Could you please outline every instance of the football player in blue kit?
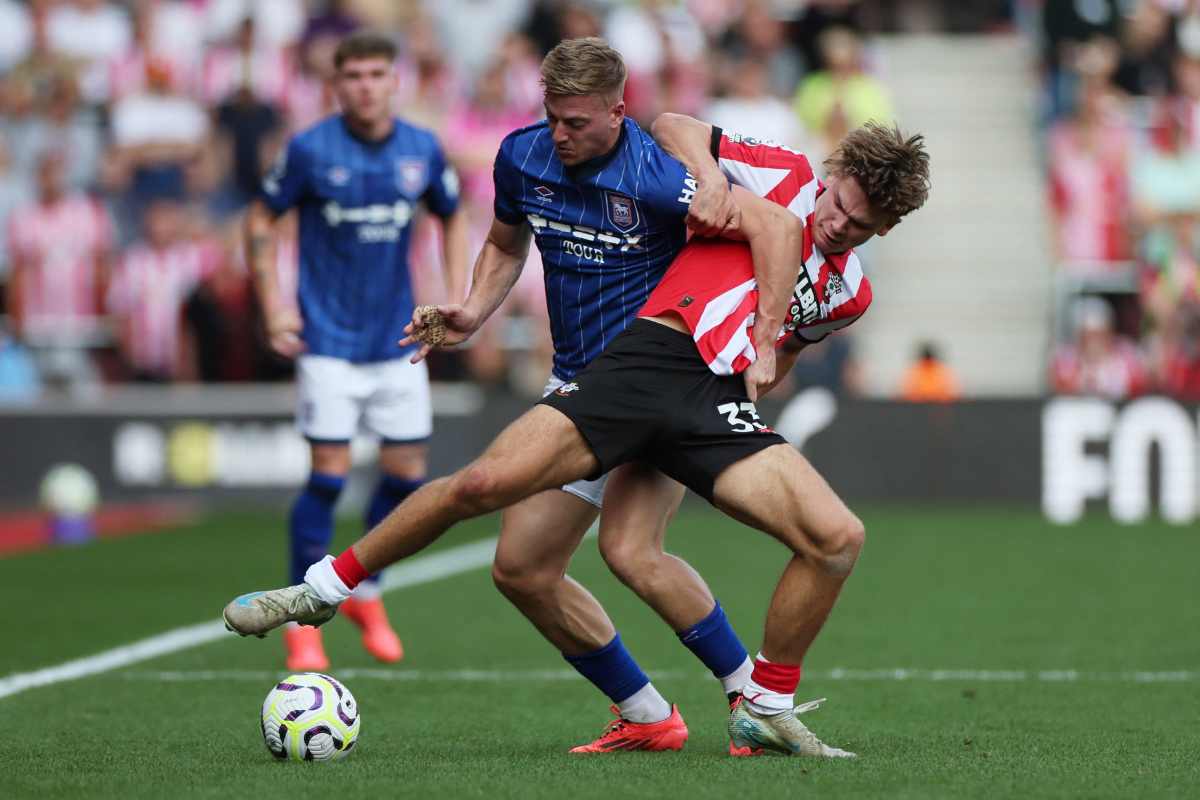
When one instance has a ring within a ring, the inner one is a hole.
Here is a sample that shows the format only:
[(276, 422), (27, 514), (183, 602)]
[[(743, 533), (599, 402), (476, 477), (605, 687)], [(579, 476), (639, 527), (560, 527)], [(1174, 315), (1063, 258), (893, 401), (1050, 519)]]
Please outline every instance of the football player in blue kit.
[[(701, 185), (633, 121), (623, 116), (624, 61), (602, 38), (564, 41), (548, 54), (542, 66), (547, 120), (511, 133), (502, 144), (495, 163), (495, 219), (475, 267), (471, 293), (464, 304), (437, 307), (447, 320), (446, 346), (466, 341), (500, 304), (520, 273), (532, 237), (541, 252), (555, 354), (553, 372), (544, 393), (572, 391), (571, 379), (609, 344), (634, 318), (686, 240), (688, 227), (707, 236), (737, 225), (739, 209), (726, 183)], [(660, 615), (721, 682), (731, 703), (749, 678), (753, 663), (703, 580), (685, 561), (662, 551), (664, 529), (685, 489), (645, 463), (625, 465), (594, 481), (579, 481), (535, 495), (505, 510), (492, 574), (498, 587), (576, 669), (612, 699), (625, 725), (576, 751), (679, 749), (686, 737), (686, 725), (633, 660), (601, 606), (587, 590), (565, 573), (571, 556), (598, 515), (600, 551), (614, 572)], [(652, 547), (645, 544), (646, 531), (656, 531)]]
[[(425, 481), (431, 409), (426, 365), (410, 362), (411, 350), (396, 346), (414, 310), (408, 255), (414, 219), (421, 204), (442, 221), (448, 301), (458, 301), (465, 292), (468, 246), (466, 220), (458, 210), (458, 180), (432, 133), (393, 117), (389, 103), (396, 89), (396, 45), (379, 35), (360, 33), (346, 37), (336, 50), (334, 86), (342, 111), (294, 137), (265, 178), (260, 198), (249, 207), (246, 226), (246, 251), (274, 351), (295, 359), (299, 394), (298, 427), (311, 444), (312, 472), (290, 515), (291, 569), (293, 583), (326, 554), (333, 530), (333, 509), (351, 470), (350, 441), (360, 431), (380, 440), (381, 479), (366, 510), (365, 527), (369, 530)], [(384, 662), (400, 661), (404, 650), (386, 618), (377, 578), (363, 583), (341, 610), (360, 627), (367, 651)], [(299, 316), (281, 298), (273, 249), (275, 219), (293, 207), (299, 212)], [(285, 629), (288, 670), (321, 672), (329, 667), (318, 628), (292, 625)]]
[[(561, 42), (542, 63), (547, 121), (510, 133), (497, 155), (495, 219), (475, 266), (470, 296), (463, 304), (439, 305), (445, 346), (465, 342), (499, 306), (518, 277), (533, 240), (541, 251), (556, 358), (547, 393), (571, 394), (573, 378), (632, 322), (685, 241), (687, 227), (701, 234), (725, 233), (749, 240), (756, 273), (793, 276), (799, 249), (780, 244), (794, 238), (795, 219), (781, 207), (717, 180), (701, 184), (624, 114), (622, 93), (626, 72), (622, 57), (599, 38)], [(582, 753), (680, 749), (688, 737), (687, 726), (632, 658), (598, 601), (565, 573), (570, 557), (599, 514), (601, 553), (615, 573), (670, 625), (681, 641), (718, 677), (732, 705), (750, 676), (754, 665), (702, 578), (687, 563), (662, 551), (663, 535), (684, 488), (648, 465), (634, 462), (615, 468), (606, 481), (580, 481), (533, 495), (505, 510), (492, 574), (498, 587), (582, 675), (613, 700), (620, 717), (602, 737), (571, 751)], [(300, 585), (242, 596), (225, 607), (226, 625), (244, 635), (263, 635), (287, 619), (320, 626), (368, 574), (352, 549), (312, 565)], [(440, 480), (417, 493), (375, 529), (389, 563), (419, 552), (446, 530), (439, 519), (407, 530), (412, 502), (443, 492), (449, 483)], [(751, 392), (774, 377), (773, 353), (764, 353), (744, 374)], [(415, 312), (404, 347), (428, 337), (424, 313)], [(745, 233), (746, 212), (756, 206), (755, 235)], [(419, 361), (432, 345), (423, 342), (412, 360)]]

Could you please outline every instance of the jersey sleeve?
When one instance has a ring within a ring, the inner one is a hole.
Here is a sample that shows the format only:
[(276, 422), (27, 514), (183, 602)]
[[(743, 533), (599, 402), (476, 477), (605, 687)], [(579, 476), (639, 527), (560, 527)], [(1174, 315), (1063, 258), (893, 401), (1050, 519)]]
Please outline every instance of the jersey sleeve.
[(460, 190), (459, 178), (454, 168), (447, 160), (441, 147), (435, 140), (430, 160), (431, 178), (422, 198), (431, 212), (443, 218), (450, 216), (458, 209)]
[(650, 148), (638, 197), (639, 201), (646, 203), (663, 223), (677, 222), (682, 224), (690, 208), (690, 204), (698, 187), (696, 180), (682, 163), (656, 146)]
[(496, 219), (505, 224), (517, 225), (525, 221), (513, 192), (519, 185), (519, 174), (515, 168), (512, 158), (512, 151), (515, 140), (515, 134), (510, 134), (502, 143), (494, 162), (493, 177), (495, 190), (494, 211)]
[(309, 167), (309, 159), (303, 148), (296, 139), (292, 139), (284, 150), (280, 152), (274, 163), (263, 179), (260, 196), (263, 201), (276, 215), (280, 215), (295, 205), (306, 190)]
[[(736, 133), (721, 130), (719, 140), (714, 142), (719, 168), (730, 181), (762, 197), (787, 205), (800, 187), (807, 185), (816, 178), (810, 164), (804, 155), (781, 145), (778, 141), (749, 138)], [(714, 140), (718, 129), (714, 128)]]
[(821, 295), (827, 298), (823, 304), (828, 311), (819, 319), (810, 324), (797, 327), (794, 332), (797, 339), (806, 344), (818, 343), (831, 333), (846, 327), (857, 321), (866, 311), (873, 299), (873, 292), (870, 282), (863, 273), (856, 255), (851, 251), (843, 256), (830, 256), (830, 261), (837, 264), (837, 290), (831, 292), (831, 283), (828, 279), (823, 284)]

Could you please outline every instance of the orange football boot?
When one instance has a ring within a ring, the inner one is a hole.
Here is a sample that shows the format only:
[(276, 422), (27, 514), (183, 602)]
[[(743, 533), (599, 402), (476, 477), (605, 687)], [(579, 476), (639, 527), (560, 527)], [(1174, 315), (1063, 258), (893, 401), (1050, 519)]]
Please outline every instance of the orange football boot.
[(609, 707), (612, 713), (618, 714), (618, 718), (606, 725), (606, 732), (592, 743), (571, 749), (569, 753), (592, 753), (630, 751), (649, 751), (680, 750), (688, 738), (688, 730), (676, 707), (672, 704), (672, 713), (667, 719), (652, 723), (633, 723), (619, 717), (619, 711), (616, 706)]
[(323, 672), (329, 670), (330, 664), (324, 650), (321, 630), (315, 627), (290, 624), (284, 627), (283, 637), (288, 654), (286, 662), (287, 669), (294, 672)]
[[(730, 756), (758, 756), (763, 754), (763, 748), (753, 750), (749, 745), (739, 748), (735, 746), (731, 739), (730, 746)], [(733, 697), (730, 703), (730, 710), (731, 714), (743, 700), (743, 694), (739, 690)]]
[(384, 663), (395, 663), (403, 658), (404, 652), (400, 639), (391, 627), (381, 598), (361, 602), (352, 597), (341, 604), (339, 611), (361, 629), (363, 646), (369, 654)]

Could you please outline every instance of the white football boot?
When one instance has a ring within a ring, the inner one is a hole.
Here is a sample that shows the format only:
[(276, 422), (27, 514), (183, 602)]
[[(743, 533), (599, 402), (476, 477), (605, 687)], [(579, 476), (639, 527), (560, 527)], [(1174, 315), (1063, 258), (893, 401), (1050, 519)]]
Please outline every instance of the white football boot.
[(830, 757), (855, 757), (856, 754), (826, 745), (797, 718), (799, 714), (816, 709), (825, 698), (798, 706), (791, 710), (771, 715), (761, 715), (752, 710), (744, 699), (736, 704), (731, 713), (728, 728), (731, 741), (731, 755), (758, 755), (765, 749), (791, 755)]
[(337, 607), (324, 601), (307, 582), (298, 585), (270, 591), (252, 593), (238, 597), (226, 606), (223, 613), (226, 628), (243, 636), (253, 635), (262, 638), (271, 630), (288, 622), (317, 627), (336, 615)]

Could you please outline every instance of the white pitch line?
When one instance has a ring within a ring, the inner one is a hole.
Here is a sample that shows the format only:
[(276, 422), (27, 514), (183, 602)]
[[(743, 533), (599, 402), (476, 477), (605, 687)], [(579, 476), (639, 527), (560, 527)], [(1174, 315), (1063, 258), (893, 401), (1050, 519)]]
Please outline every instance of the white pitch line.
[[(925, 670), (903, 669), (859, 670), (834, 669), (825, 671), (813, 670), (805, 672), (805, 679), (876, 682), (888, 681), (1053, 682), (1098, 682), (1167, 683), (1200, 681), (1200, 671), (1133, 672), (1027, 671), (977, 670)], [(541, 682), (582, 680), (582, 676), (573, 670), (484, 671), (476, 670), (428, 671), (369, 668), (363, 669), (349, 668), (338, 671), (338, 677), (346, 680), (365, 679), (396, 681), (450, 681), (483, 682), (520, 681)], [(263, 682), (282, 679), (290, 674), (286, 671), (209, 670), (205, 671), (159, 671), (127, 672), (120, 676), (127, 680), (146, 680), (170, 682), (251, 680)], [(697, 671), (647, 671), (650, 680), (712, 680), (711, 673)]]
[[(124, 646), (55, 666), (31, 672), (14, 674), (0, 680), (0, 699), (33, 688), (73, 680), (109, 671), (235, 635), (226, 630), (222, 619), (180, 628)], [(495, 553), (498, 536), (418, 557), (389, 568), (384, 574), (382, 590), (387, 592), (431, 582), (490, 565)], [(593, 525), (585, 536), (596, 536), (597, 526)]]

